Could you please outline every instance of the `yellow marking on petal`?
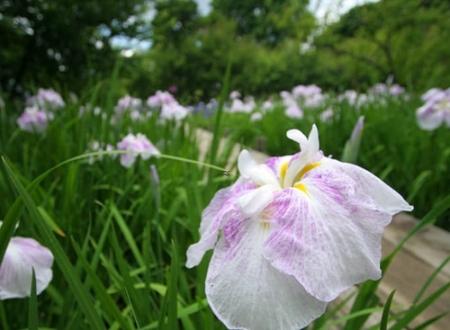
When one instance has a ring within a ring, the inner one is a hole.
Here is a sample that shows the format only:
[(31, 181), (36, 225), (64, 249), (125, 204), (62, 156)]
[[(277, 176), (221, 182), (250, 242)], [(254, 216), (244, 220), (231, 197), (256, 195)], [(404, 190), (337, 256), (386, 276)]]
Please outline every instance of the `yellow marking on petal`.
[(271, 223), (267, 222), (264, 221), (260, 223), (262, 227), (263, 230), (266, 230), (270, 229), (270, 224)]
[(320, 162), (315, 162), (306, 165), (299, 171), (294, 180), (294, 182), (300, 181), (306, 173), (319, 166), (320, 164)]
[(289, 161), (285, 161), (281, 164), (280, 169), (280, 180), (281, 184), (283, 184), (288, 168)]
[(294, 188), (299, 190), (307, 194), (308, 194), (308, 190), (305, 184), (299, 182), (295, 184), (294, 183)]

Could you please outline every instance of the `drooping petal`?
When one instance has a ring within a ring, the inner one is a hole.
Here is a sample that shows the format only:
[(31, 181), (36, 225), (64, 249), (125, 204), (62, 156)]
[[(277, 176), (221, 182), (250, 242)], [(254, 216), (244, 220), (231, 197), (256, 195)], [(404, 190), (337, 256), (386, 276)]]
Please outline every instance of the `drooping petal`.
[(213, 198), (208, 207), (203, 212), (200, 227), (200, 240), (188, 248), (186, 267), (191, 268), (199, 264), (205, 252), (213, 248), (216, 243), (219, 231), (224, 224), (241, 214), (240, 209), (236, 202), (240, 196), (249, 190), (254, 188), (254, 185), (248, 183), (242, 180), (238, 180), (233, 186), (219, 190)]
[(240, 173), (243, 178), (248, 179), (252, 181), (258, 185), (264, 185), (269, 184), (274, 185), (278, 185), (278, 181), (276, 177), (274, 172), (265, 164), (259, 164), (255, 161), (247, 150), (242, 150), (239, 156), (238, 161), (238, 168)]
[(381, 240), (384, 227), (391, 221), (392, 215), (402, 210), (412, 209), (396, 192), (370, 173), (369, 178), (363, 169), (354, 170), (355, 166), (327, 159), (318, 168), (311, 171), (302, 181), (304, 191), (293, 189), (283, 191), (269, 208), (274, 210), (271, 222), (273, 229), (265, 245), (264, 256), (281, 272), (294, 276), (310, 295), (324, 301), (331, 301), (341, 293), (355, 284), (371, 279), (378, 279), (381, 275), (380, 265), (381, 253)]
[(14, 298), (20, 298), (30, 296), (33, 269), (34, 269), (36, 280), (36, 290), (38, 295), (46, 289), (52, 278), (52, 272), (53, 256), (51, 252), (33, 239), (20, 237), (13, 237), (10, 241), (4, 256), (0, 269), (0, 300)]
[(273, 268), (262, 255), (264, 241), (267, 236), (267, 232), (261, 225), (258, 219), (253, 219), (239, 229), (242, 237), (235, 247), (231, 248), (225, 239), (221, 238), (217, 244), (209, 267), (206, 284), (206, 293), (210, 306), (218, 318), (230, 329), (269, 330), (277, 329), (284, 330), (295, 330), (303, 328), (324, 312), (326, 304), (312, 297), (303, 288), (292, 276), (286, 275)]

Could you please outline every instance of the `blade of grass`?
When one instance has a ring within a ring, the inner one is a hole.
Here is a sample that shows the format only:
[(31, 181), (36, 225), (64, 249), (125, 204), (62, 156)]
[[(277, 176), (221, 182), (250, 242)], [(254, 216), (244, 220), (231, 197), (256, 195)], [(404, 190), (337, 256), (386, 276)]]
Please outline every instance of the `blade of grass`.
[(427, 308), (435, 301), (444, 293), (450, 288), (450, 282), (441, 287), (429, 296), (422, 302), (419, 304), (415, 305), (409, 309), (407, 313), (390, 328), (390, 330), (400, 330), (404, 329), (422, 312)]
[(425, 329), (432, 324), (438, 321), (444, 317), (449, 313), (447, 312), (443, 313), (442, 313), (422, 323), (413, 329), (416, 330), (421, 330)]
[(447, 264), (450, 260), (450, 256), (449, 256), (438, 266), (440, 267), (436, 268), (419, 291), (414, 299), (413, 304), (416, 304), (421, 298), (425, 292), (426, 290), (440, 272)]
[(380, 325), (380, 330), (387, 330), (387, 327), (389, 319), (390, 310), (393, 298), (395, 294), (395, 290), (393, 290), (388, 297), (386, 302), (384, 306), (381, 320)]

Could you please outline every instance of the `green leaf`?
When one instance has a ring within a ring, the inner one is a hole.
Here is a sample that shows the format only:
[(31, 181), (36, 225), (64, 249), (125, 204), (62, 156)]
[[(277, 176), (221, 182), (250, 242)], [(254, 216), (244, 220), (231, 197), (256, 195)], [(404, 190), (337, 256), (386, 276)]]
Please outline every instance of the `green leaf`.
[(387, 330), (387, 328), (389, 317), (391, 305), (393, 298), (395, 294), (395, 290), (393, 290), (388, 297), (386, 302), (384, 306), (381, 320), (380, 325), (380, 330)]

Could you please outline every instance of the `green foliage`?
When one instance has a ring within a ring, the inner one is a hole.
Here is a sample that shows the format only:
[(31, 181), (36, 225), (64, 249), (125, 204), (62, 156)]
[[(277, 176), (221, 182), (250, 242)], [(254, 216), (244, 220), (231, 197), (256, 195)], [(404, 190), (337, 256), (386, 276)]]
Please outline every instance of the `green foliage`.
[[(338, 21), (327, 28), (316, 40), (318, 56), (323, 56), (321, 64), (331, 70), (339, 70), (343, 76), (332, 87), (339, 87), (339, 83), (357, 89), (384, 80), (389, 76), (393, 76), (394, 80), (411, 89), (420, 90), (438, 86), (446, 87), (450, 84), (449, 75), (449, 66), (450, 50), (446, 42), (450, 36), (450, 24), (448, 18), (450, 8), (443, 3), (414, 0), (409, 1), (395, 0), (385, 0), (353, 8)], [(333, 56), (334, 62), (327, 59), (327, 53)]]
[(110, 76), (110, 72), (114, 65), (117, 52), (111, 48), (110, 41), (115, 35), (130, 36), (138, 38), (146, 33), (140, 14), (146, 11), (146, 4), (144, 0), (119, 1), (110, 0), (88, 1), (67, 0), (21, 1), (6, 1), (0, 1), (0, 35), (2, 35), (2, 46), (0, 50), (0, 88), (12, 92), (21, 91), (38, 86), (59, 85), (70, 90), (78, 90), (82, 87), (91, 79), (95, 80), (101, 77)]

